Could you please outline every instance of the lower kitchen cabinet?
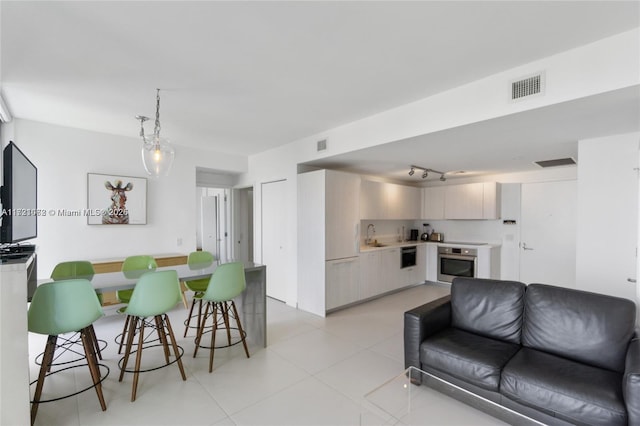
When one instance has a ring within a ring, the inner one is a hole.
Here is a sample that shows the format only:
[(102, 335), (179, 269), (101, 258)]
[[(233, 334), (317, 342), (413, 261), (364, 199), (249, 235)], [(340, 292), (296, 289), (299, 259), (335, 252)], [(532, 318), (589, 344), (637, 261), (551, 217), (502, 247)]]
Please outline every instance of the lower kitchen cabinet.
[(329, 310), (361, 300), (359, 285), (360, 275), (360, 257), (352, 257), (350, 258), (326, 261), (326, 266), (325, 277), (326, 281), (325, 290), (325, 298), (326, 302), (325, 309)]
[(426, 247), (423, 245), (418, 245), (417, 258), (416, 266), (405, 268), (401, 268), (401, 251), (399, 247), (381, 249), (368, 252), (364, 252), (360, 254), (360, 296), (362, 300), (373, 297), (409, 286), (415, 285), (424, 282), (426, 277)]

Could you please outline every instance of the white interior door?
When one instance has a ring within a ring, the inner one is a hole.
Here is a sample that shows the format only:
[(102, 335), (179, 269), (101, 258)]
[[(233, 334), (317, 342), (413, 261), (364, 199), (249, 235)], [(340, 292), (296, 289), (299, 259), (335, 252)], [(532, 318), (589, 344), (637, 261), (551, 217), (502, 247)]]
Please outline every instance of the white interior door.
[(286, 208), (286, 182), (285, 180), (262, 184), (262, 262), (266, 265), (267, 275), (267, 296), (283, 301), (287, 301), (287, 283), (286, 279), (287, 263), (285, 242), (287, 225)]
[(201, 226), (202, 250), (212, 252), (219, 260), (220, 257), (218, 231), (218, 217), (217, 196), (203, 196), (201, 199)]
[(540, 283), (574, 288), (576, 284), (576, 255), (577, 181), (558, 181), (552, 182), (522, 184), (521, 204), (520, 273), (520, 281), (527, 283)]

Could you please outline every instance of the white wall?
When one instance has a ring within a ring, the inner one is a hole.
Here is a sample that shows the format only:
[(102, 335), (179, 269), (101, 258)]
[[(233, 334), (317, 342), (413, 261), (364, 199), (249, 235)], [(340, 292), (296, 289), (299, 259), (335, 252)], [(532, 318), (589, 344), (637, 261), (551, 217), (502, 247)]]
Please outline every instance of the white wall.
[[(246, 158), (211, 152), (205, 152), (177, 146), (174, 164), (169, 177), (148, 180), (147, 209), (147, 225), (87, 225), (86, 217), (67, 217), (48, 215), (40, 219), (38, 225), (38, 238), (32, 241), (38, 246), (38, 278), (48, 277), (54, 265), (64, 260), (115, 258), (136, 254), (187, 253), (196, 248), (196, 166), (236, 173), (247, 172)], [(141, 160), (139, 139), (109, 135), (24, 120), (14, 119), (12, 139), (38, 168), (38, 207), (45, 210), (82, 209), (87, 207), (87, 173), (120, 174), (124, 176), (146, 177)], [(178, 245), (178, 239), (182, 239), (182, 245)]]
[[(259, 188), (261, 183), (281, 179), (288, 179), (288, 200), (283, 209), (291, 226), (288, 233), (287, 255), (291, 260), (292, 270), (289, 275), (288, 287), (290, 291), (287, 303), (295, 305), (297, 299), (296, 218), (296, 172), (298, 164), (343, 153), (430, 133), (445, 129), (555, 104), (609, 91), (640, 84), (640, 62), (638, 58), (640, 39), (640, 28), (565, 52), (508, 70), (410, 104), (406, 105), (295, 141), (283, 146), (249, 157), (249, 172), (240, 179), (241, 183)], [(511, 102), (508, 97), (508, 85), (511, 80), (542, 71), (546, 72), (546, 94), (524, 102)], [(256, 261), (260, 262), (261, 254), (260, 192), (255, 192), (256, 237), (255, 242)], [(316, 152), (316, 141), (327, 139), (327, 150), (320, 153)]]
[(638, 230), (638, 161), (640, 141), (640, 132), (579, 141), (578, 186), (578, 206), (576, 276), (578, 288), (636, 300), (637, 285), (629, 282), (627, 278), (636, 279)]

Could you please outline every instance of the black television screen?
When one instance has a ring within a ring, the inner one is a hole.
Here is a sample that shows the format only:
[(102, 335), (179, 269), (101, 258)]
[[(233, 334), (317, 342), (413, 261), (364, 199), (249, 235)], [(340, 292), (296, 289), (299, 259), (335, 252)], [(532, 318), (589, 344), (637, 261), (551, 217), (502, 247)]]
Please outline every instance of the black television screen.
[(2, 207), (2, 224), (0, 228), (0, 243), (13, 243), (37, 237), (37, 169), (18, 147), (11, 141), (3, 150), (3, 166)]

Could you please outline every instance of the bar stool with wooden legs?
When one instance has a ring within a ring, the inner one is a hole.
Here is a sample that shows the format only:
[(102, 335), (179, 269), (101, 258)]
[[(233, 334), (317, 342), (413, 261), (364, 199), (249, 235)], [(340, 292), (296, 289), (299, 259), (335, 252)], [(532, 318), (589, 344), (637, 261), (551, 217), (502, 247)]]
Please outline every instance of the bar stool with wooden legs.
[[(40, 285), (34, 294), (28, 312), (28, 330), (32, 332), (48, 336), (38, 379), (32, 383), (36, 386), (31, 408), (31, 422), (33, 426), (40, 403), (50, 402), (76, 395), (89, 389), (95, 388), (102, 410), (106, 411), (106, 405), (102, 391), (101, 383), (108, 376), (109, 370), (107, 366), (98, 363), (90, 329), (93, 323), (104, 315), (91, 283), (85, 279), (74, 279), (47, 283)], [(92, 379), (93, 385), (72, 394), (45, 400), (41, 399), (45, 377), (87, 364)], [(50, 372), (58, 335), (75, 331), (79, 331), (86, 358), (86, 363), (80, 363)], [(101, 366), (107, 370), (105, 375), (101, 375)]]
[[(56, 264), (50, 276), (55, 281), (75, 279), (88, 279), (90, 282), (95, 274), (95, 272), (92, 262), (81, 260), (75, 261), (67, 261)], [(84, 354), (80, 353), (73, 349), (73, 345), (80, 344), (79, 333), (75, 333), (71, 338), (65, 338), (59, 335), (57, 344), (56, 353), (59, 348), (69, 352), (74, 353), (84, 359)], [(103, 340), (98, 340), (95, 333), (93, 326), (91, 326), (92, 339), (95, 346), (95, 350), (99, 360), (102, 360), (102, 351), (107, 347), (107, 342)], [(63, 364), (73, 362), (77, 360), (67, 361), (68, 357), (64, 357), (56, 354), (57, 364)], [(102, 305), (102, 295), (98, 293), (97, 294), (100, 305)], [(39, 363), (38, 360), (44, 354), (40, 354), (36, 359), (36, 363)]]
[[(237, 308), (233, 299), (242, 293), (246, 287), (244, 265), (240, 262), (234, 262), (219, 265), (211, 276), (209, 284), (202, 298), (206, 303), (205, 312), (195, 340), (195, 348), (193, 357), (195, 358), (199, 347), (210, 348), (209, 372), (212, 372), (213, 366), (214, 351), (216, 348), (229, 347), (242, 342), (247, 358), (251, 357), (246, 343), (246, 332), (243, 330)], [(228, 345), (215, 347), (216, 333), (222, 321), (226, 330)], [(206, 331), (211, 333), (211, 346), (201, 346), (203, 336), (207, 321), (210, 317), (212, 321), (211, 330)], [(230, 319), (235, 318), (236, 327), (231, 327)], [(235, 334), (235, 342), (232, 343), (232, 330)]]
[[(173, 270), (148, 272), (141, 276), (134, 289), (129, 302), (124, 312), (129, 318), (129, 328), (127, 332), (127, 341), (124, 355), (119, 362), (120, 370), (119, 382), (123, 380), (125, 372), (134, 373), (131, 399), (132, 403), (136, 398), (139, 373), (152, 371), (177, 362), (183, 381), (186, 377), (181, 358), (183, 354), (183, 349), (177, 345), (167, 312), (171, 310), (177, 303), (181, 302), (180, 287), (177, 272)], [(142, 352), (151, 348), (160, 346), (164, 349), (165, 364), (152, 367), (142, 367)], [(155, 341), (149, 341), (150, 333), (145, 334), (145, 328), (157, 331), (160, 343), (156, 345)], [(136, 353), (135, 368), (127, 369), (129, 357), (132, 353)], [(137, 334), (138, 342), (137, 348), (133, 351), (133, 340)], [(170, 345), (172, 346), (175, 359), (171, 362)], [(146, 321), (152, 317), (154, 321)]]
[[(185, 326), (184, 335), (186, 338), (189, 328), (195, 328), (196, 332), (200, 327), (202, 312), (202, 297), (208, 286), (210, 279), (209, 277), (205, 278), (187, 281), (184, 282), (187, 289), (193, 291), (194, 293), (188, 317), (184, 322)], [(205, 251), (194, 251), (189, 254), (187, 264), (191, 267), (197, 267), (201, 264), (203, 268), (212, 265), (215, 260), (215, 256), (211, 252)], [(197, 318), (196, 327), (190, 326), (190, 322), (193, 317)], [(198, 304), (198, 311), (196, 315), (193, 315), (193, 311), (196, 304)]]
[[(157, 268), (157, 264), (154, 258), (148, 255), (136, 255), (132, 256), (126, 257), (121, 267), (121, 270), (125, 276), (125, 277), (134, 279), (139, 277), (146, 272), (155, 270)], [(116, 336), (115, 342), (119, 344), (118, 353), (119, 355), (121, 353), (126, 337), (127, 329), (129, 325), (130, 318), (127, 316), (124, 324), (122, 333)], [(128, 303), (134, 290), (130, 289), (116, 290), (116, 297), (120, 303)], [(118, 313), (122, 313), (125, 311), (126, 307), (118, 308)]]

